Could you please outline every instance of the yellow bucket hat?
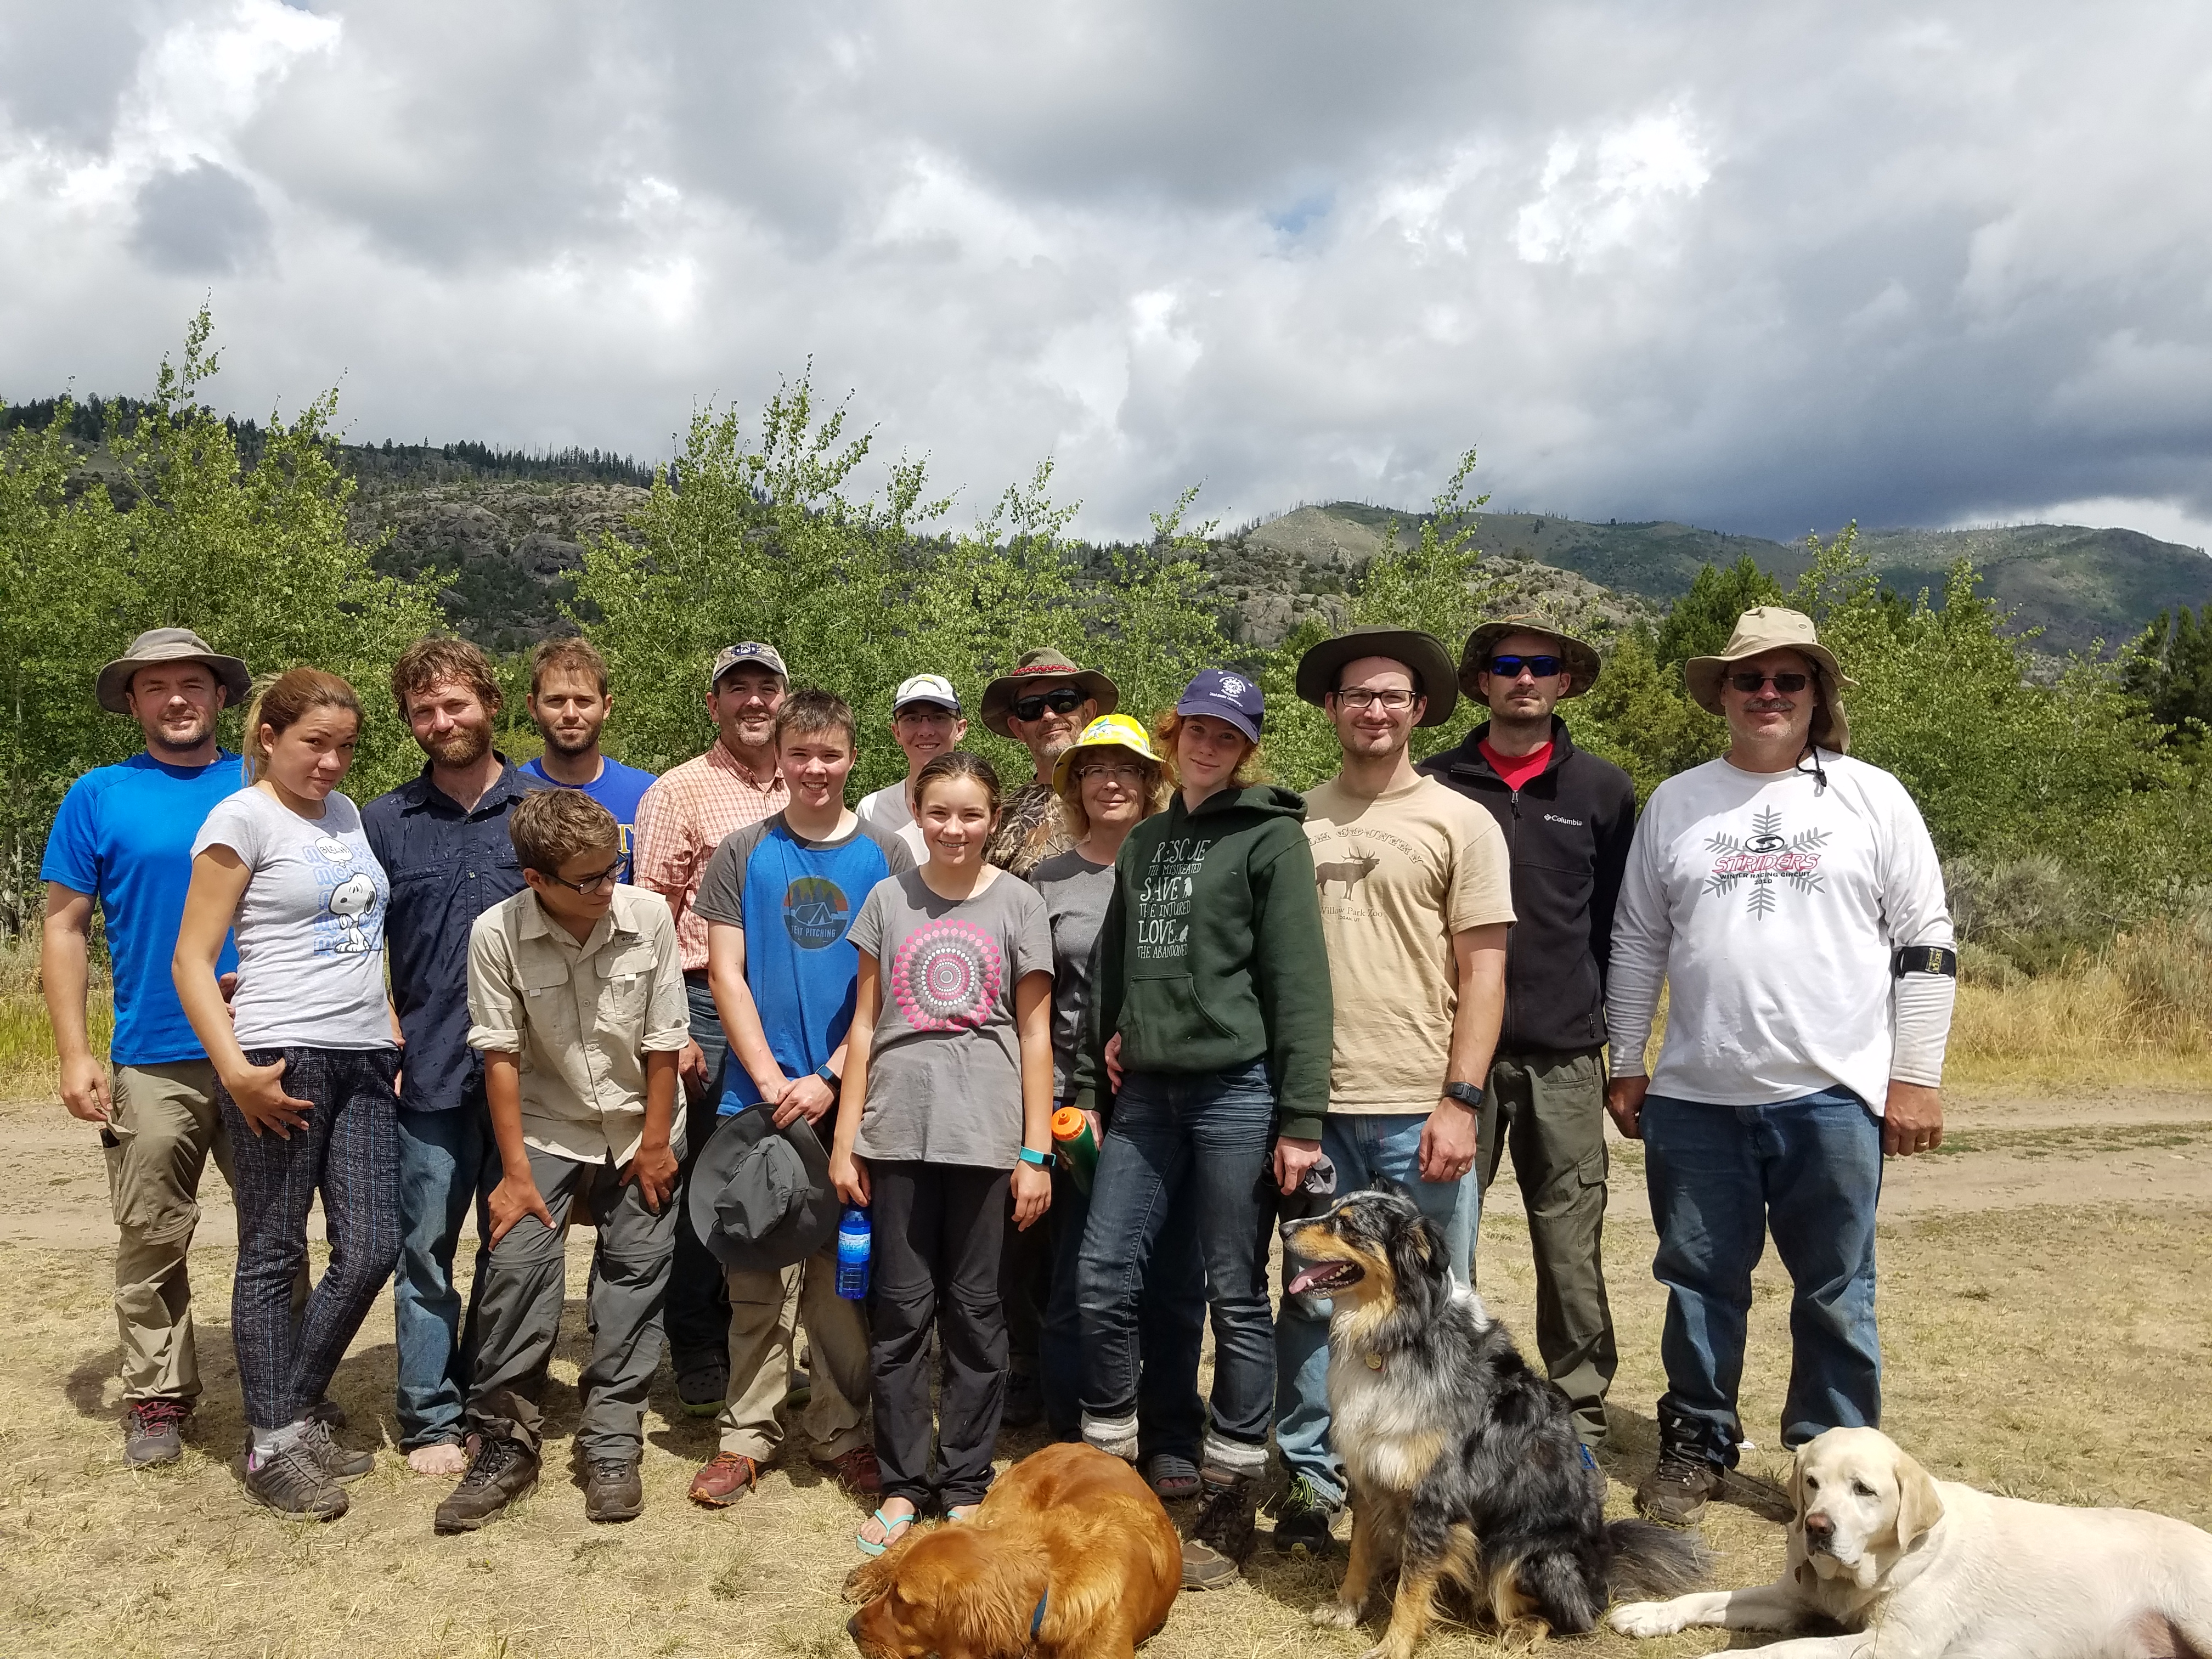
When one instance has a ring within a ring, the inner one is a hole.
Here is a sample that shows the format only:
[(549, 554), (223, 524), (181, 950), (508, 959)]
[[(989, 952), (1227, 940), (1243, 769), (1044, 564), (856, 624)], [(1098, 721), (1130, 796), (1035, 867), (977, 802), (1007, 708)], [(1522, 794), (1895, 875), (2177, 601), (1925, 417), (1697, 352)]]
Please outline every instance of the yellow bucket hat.
[(1088, 748), (1121, 747), (1157, 765), (1162, 763), (1142, 725), (1127, 715), (1111, 714), (1095, 718), (1083, 731), (1075, 742), (1056, 758), (1051, 781), (1055, 794), (1066, 793), (1073, 765), (1079, 751)]

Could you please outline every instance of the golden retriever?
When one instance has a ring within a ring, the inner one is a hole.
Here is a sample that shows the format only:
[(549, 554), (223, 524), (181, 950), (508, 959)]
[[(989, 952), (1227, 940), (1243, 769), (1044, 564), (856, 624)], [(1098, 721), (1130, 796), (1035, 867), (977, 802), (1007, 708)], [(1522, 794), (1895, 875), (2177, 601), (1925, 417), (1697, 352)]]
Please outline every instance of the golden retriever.
[(866, 1659), (1012, 1659), (1032, 1651), (1046, 1659), (1123, 1659), (1164, 1624), (1181, 1587), (1181, 1541), (1160, 1501), (1127, 1462), (1085, 1444), (1054, 1444), (1015, 1464), (996, 1482), (970, 1519), (910, 1532), (883, 1555), (856, 1568), (844, 1584), (846, 1600), (865, 1603), (846, 1627)]
[(1831, 1429), (1798, 1450), (1790, 1487), (1794, 1506), (1784, 1576), (1768, 1586), (1620, 1606), (1608, 1620), (1621, 1634), (1664, 1636), (1695, 1625), (1784, 1632), (1813, 1624), (1844, 1626), (1849, 1634), (1801, 1638), (1759, 1649), (1764, 1659), (1951, 1659), (1998, 1654), (2008, 1659), (2212, 1659), (2212, 1536), (2180, 1521), (2128, 1510), (2065, 1508), (2004, 1498), (1933, 1478), (1885, 1435), (1868, 1428)]

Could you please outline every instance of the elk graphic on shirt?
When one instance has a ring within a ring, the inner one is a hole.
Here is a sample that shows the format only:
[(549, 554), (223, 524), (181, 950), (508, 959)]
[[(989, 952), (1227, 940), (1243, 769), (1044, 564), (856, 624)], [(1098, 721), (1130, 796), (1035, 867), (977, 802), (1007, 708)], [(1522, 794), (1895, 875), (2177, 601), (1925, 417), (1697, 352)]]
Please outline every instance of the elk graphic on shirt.
[(1325, 897), (1330, 882), (1341, 883), (1348, 899), (1354, 886), (1366, 878), (1381, 863), (1379, 856), (1370, 854), (1358, 854), (1346, 860), (1316, 865), (1317, 894)]
[(1799, 893), (1822, 891), (1823, 882), (1817, 872), (1830, 831), (1820, 829), (1806, 830), (1787, 839), (1781, 834), (1782, 815), (1778, 809), (1765, 808), (1754, 814), (1752, 834), (1747, 839), (1726, 832), (1714, 833), (1706, 842), (1707, 850), (1717, 854), (1704, 891), (1713, 894), (1732, 894), (1740, 883), (1747, 883), (1747, 904), (1751, 915), (1762, 919), (1774, 911), (1780, 881), (1786, 881)]

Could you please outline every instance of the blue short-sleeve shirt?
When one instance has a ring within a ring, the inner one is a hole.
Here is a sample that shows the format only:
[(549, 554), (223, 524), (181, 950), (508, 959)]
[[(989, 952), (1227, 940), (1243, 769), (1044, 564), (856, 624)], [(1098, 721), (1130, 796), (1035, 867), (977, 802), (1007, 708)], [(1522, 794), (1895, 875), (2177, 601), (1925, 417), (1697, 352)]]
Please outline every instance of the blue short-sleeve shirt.
[[(69, 789), (54, 819), (40, 868), (41, 879), (94, 897), (102, 916), (113, 977), (115, 1024), (110, 1058), (115, 1066), (147, 1066), (206, 1058), (176, 996), (171, 967), (190, 879), (192, 842), (211, 808), (244, 786), (238, 757), (226, 750), (204, 768), (176, 767), (142, 752), (124, 762), (86, 772)], [(235, 970), (238, 957), (228, 937), (216, 967), (219, 974)]]
[(638, 805), (647, 788), (656, 781), (654, 774), (603, 757), (600, 775), (587, 785), (568, 786), (546, 775), (539, 758), (530, 759), (519, 769), (525, 775), (554, 787), (574, 787), (604, 806), (614, 816), (620, 829), (622, 860), (618, 878), (626, 884), (631, 880), (634, 826)]

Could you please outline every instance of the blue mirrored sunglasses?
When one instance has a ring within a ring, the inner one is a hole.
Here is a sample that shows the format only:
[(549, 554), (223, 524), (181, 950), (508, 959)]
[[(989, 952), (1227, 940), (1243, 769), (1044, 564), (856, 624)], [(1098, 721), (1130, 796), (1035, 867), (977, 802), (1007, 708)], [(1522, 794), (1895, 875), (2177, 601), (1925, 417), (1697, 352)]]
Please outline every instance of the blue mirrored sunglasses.
[(1555, 676), (1562, 671), (1563, 659), (1555, 654), (1526, 656), (1504, 655), (1492, 656), (1487, 665), (1488, 672), (1510, 679), (1516, 678), (1524, 668), (1538, 678)]

